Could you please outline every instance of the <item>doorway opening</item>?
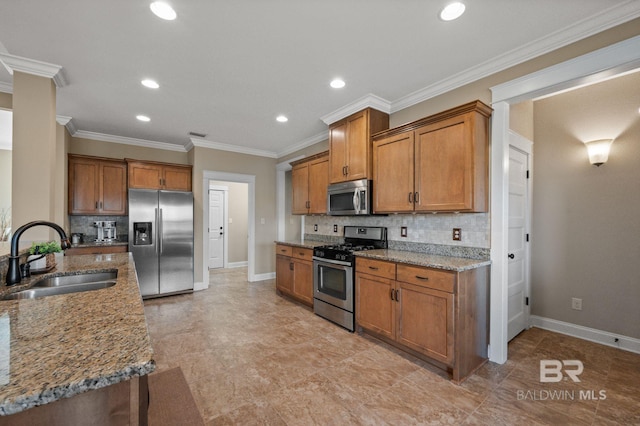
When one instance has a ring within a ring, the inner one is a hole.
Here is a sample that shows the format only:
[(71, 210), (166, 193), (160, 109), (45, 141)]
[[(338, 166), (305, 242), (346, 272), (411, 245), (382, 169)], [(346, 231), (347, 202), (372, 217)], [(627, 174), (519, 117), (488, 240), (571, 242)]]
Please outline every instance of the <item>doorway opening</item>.
[(508, 179), (509, 147), (509, 105), (598, 82), (640, 69), (640, 35), (626, 40), (505, 83), (492, 87), (492, 106), (494, 110), (492, 117), (491, 140), (491, 250), (492, 270), (491, 275), (490, 352), (489, 357), (491, 361), (501, 364), (507, 362), (508, 322), (508, 253), (508, 211), (509, 183)]
[[(203, 273), (203, 288), (208, 288), (210, 250), (209, 231), (210, 206), (209, 199), (209, 188), (218, 186), (227, 187), (229, 191), (239, 183), (239, 187), (245, 190), (238, 193), (244, 194), (244, 200), (239, 200), (246, 213), (246, 225), (238, 228), (246, 228), (239, 234), (243, 237), (236, 238), (230, 247), (237, 241), (241, 251), (246, 247), (246, 261), (240, 261), (245, 263), (239, 263), (235, 265), (231, 261), (231, 266), (247, 266), (247, 280), (251, 282), (259, 280), (255, 273), (255, 175), (249, 175), (233, 173), (210, 171), (203, 171), (202, 201), (204, 200), (202, 207), (203, 239), (202, 251), (203, 255), (202, 263)], [(228, 255), (224, 256), (224, 242), (223, 246), (223, 257), (229, 267), (229, 260), (236, 257), (231, 257), (229, 245), (230, 238), (226, 238)], [(237, 221), (229, 212), (225, 221), (223, 212), (223, 219), (226, 224), (216, 226), (223, 226), (223, 230), (228, 227), (228, 220), (231, 215), (232, 223)], [(232, 202), (228, 201), (227, 206)]]
[(209, 250), (208, 265), (209, 269), (247, 267), (248, 260), (248, 184), (244, 183), (209, 180), (209, 209), (208, 232)]

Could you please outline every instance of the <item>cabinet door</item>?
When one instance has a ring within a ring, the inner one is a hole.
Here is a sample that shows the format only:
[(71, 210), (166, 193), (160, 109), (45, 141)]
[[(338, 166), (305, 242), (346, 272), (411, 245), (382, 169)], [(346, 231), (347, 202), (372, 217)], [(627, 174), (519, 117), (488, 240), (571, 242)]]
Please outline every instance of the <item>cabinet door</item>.
[(312, 262), (296, 259), (292, 260), (294, 266), (292, 288), (293, 295), (303, 302), (310, 306), (313, 306), (313, 271)]
[(416, 131), (415, 184), (418, 195), (416, 206), (416, 211), (465, 211), (473, 209), (473, 177), (474, 173), (473, 152), (473, 139), (470, 133), (469, 114), (465, 114), (433, 125), (426, 126)]
[(312, 161), (309, 165), (309, 187), (308, 191), (309, 207), (309, 213), (316, 214), (323, 214), (327, 212), (327, 190), (329, 183), (329, 161), (328, 157), (324, 157), (324, 158)]
[(69, 214), (97, 214), (100, 194), (100, 184), (99, 180), (100, 170), (100, 162), (96, 160), (69, 157), (68, 168), (69, 190)]
[(163, 189), (181, 191), (191, 191), (192, 187), (192, 175), (190, 167), (172, 166), (164, 166), (163, 175)]
[(101, 197), (99, 213), (113, 215), (125, 215), (127, 212), (127, 191), (126, 182), (127, 168), (124, 163), (118, 163), (102, 162), (100, 169), (100, 191)]
[(163, 171), (161, 166), (153, 164), (148, 164), (141, 162), (129, 162), (128, 166), (129, 188), (146, 189), (162, 189), (161, 184), (162, 175)]
[(347, 158), (346, 181), (369, 178), (370, 156), (370, 150), (369, 145), (370, 141), (368, 127), (368, 111), (363, 111), (347, 118), (347, 135), (346, 140)]
[(453, 337), (454, 327), (454, 315), (453, 294), (410, 284), (402, 282), (397, 282), (398, 294), (396, 341), (414, 350), (418, 351), (444, 363), (451, 365), (453, 360), (454, 341)]
[(373, 145), (373, 212), (378, 213), (407, 212), (413, 211), (414, 173), (414, 132), (407, 132), (376, 141)]
[(309, 163), (304, 163), (296, 166), (292, 169), (292, 214), (308, 214), (309, 188)]
[(294, 267), (291, 257), (276, 255), (276, 288), (284, 293), (291, 294), (293, 289), (293, 271)]
[(392, 339), (395, 337), (395, 330), (396, 322), (395, 317), (396, 307), (396, 303), (393, 299), (395, 281), (388, 279), (360, 273), (356, 273), (356, 321), (359, 326)]
[(347, 156), (347, 122), (343, 121), (330, 127), (329, 132), (329, 144), (330, 160), (329, 164), (330, 170), (330, 183), (336, 183), (348, 180), (346, 176)]

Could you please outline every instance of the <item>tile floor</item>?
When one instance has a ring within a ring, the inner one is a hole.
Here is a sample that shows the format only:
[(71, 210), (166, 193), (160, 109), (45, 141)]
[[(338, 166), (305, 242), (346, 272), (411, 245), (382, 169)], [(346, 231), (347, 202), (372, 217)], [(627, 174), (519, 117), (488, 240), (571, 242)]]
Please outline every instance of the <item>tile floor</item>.
[[(640, 355), (534, 328), (524, 332), (509, 344), (509, 361), (503, 365), (488, 363), (460, 386), (450, 383), (439, 370), (374, 339), (350, 333), (315, 315), (307, 308), (276, 295), (274, 280), (252, 283), (246, 282), (246, 268), (211, 272), (209, 289), (197, 293), (145, 301), (145, 308), (159, 372), (178, 365), (182, 368), (206, 425), (244, 424), (295, 425), (359, 425), (451, 424), (504, 425), (527, 424), (625, 425), (640, 424)], [(540, 359), (581, 360), (585, 366), (579, 382), (539, 383), (539, 363)]]

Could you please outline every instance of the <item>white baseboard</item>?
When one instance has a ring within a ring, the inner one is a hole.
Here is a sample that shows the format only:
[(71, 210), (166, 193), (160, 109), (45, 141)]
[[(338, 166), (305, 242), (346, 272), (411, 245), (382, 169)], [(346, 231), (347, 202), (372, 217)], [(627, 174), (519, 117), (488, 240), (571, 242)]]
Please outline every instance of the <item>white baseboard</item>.
[(236, 268), (247, 267), (248, 265), (248, 261), (242, 261), (240, 262), (228, 262), (228, 263), (226, 267), (229, 268)]
[(531, 315), (530, 318), (530, 325), (543, 329), (556, 332), (601, 344), (640, 354), (640, 339), (629, 337), (565, 322), (547, 318)]
[(206, 290), (209, 286), (208, 283), (202, 282), (195, 282), (194, 285), (194, 291)]
[(275, 272), (269, 272), (271, 273), (257, 274), (251, 275), (249, 278), (249, 282), (263, 281), (264, 280), (275, 279), (276, 275)]

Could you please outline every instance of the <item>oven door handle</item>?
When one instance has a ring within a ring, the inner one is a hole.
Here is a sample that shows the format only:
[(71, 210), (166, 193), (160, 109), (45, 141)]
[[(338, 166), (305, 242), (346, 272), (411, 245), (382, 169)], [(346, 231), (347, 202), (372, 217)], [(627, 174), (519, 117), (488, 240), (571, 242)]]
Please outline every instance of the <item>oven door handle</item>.
[(327, 264), (330, 265), (338, 265), (342, 266), (351, 267), (352, 263), (348, 262), (321, 258), (314, 256), (312, 258), (315, 262)]

